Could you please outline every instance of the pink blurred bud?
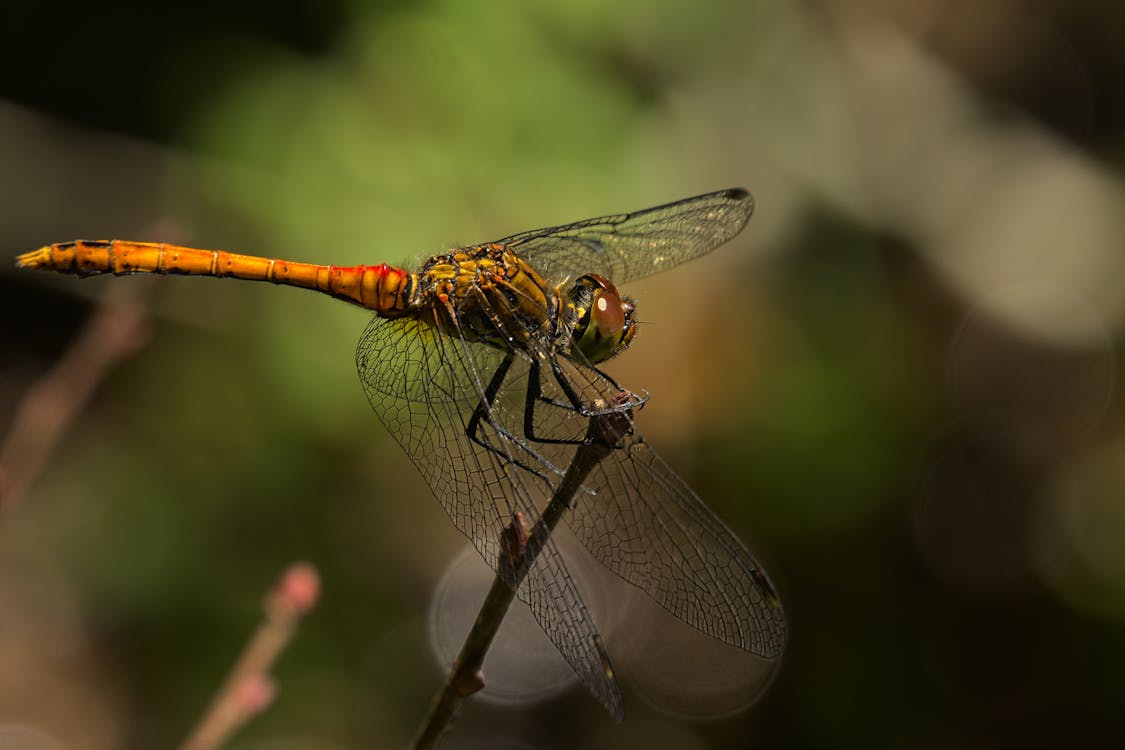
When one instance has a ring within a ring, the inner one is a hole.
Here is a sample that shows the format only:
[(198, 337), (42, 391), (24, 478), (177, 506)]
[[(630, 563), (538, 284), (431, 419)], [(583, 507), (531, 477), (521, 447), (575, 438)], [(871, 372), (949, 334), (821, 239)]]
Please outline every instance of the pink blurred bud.
[(274, 683), (266, 674), (253, 674), (246, 677), (237, 687), (234, 696), (234, 702), (240, 715), (248, 717), (258, 714), (271, 704), (276, 694), (276, 687)]
[(320, 589), (319, 577), (315, 567), (308, 563), (300, 562), (292, 565), (283, 573), (275, 592), (282, 606), (294, 613), (300, 615), (304, 614), (314, 607), (319, 597)]

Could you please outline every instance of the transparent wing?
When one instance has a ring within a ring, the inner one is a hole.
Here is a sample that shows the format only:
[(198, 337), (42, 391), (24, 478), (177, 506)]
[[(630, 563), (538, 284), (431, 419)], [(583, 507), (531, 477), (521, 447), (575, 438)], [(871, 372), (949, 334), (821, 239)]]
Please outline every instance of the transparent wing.
[[(362, 384), (374, 410), (417, 467), (458, 529), (462, 531), (494, 570), (498, 568), (501, 534), (518, 510), (533, 524), (568, 460), (564, 452), (552, 451), (550, 459), (508, 428), (521, 425), (515, 411), (521, 407), (526, 386), (527, 362), (520, 359), (505, 380), (519, 387), (503, 388), (474, 433), (479, 443), (468, 439), (471, 418), (488, 386), (504, 359), (503, 351), (436, 332), (428, 325), (415, 319), (374, 319), (365, 330), (357, 349), (357, 366)], [(619, 720), (624, 715), (620, 693), (591, 617), (555, 544), (549, 540), (517, 590), (517, 596), (529, 606), (533, 615), (590, 692)]]
[(628, 438), (626, 445), (601, 462), (587, 480), (597, 496), (580, 499), (566, 518), (575, 534), (597, 560), (618, 575), (642, 589), (672, 614), (701, 632), (767, 659), (781, 655), (786, 639), (786, 625), (779, 598), (764, 571), (746, 547), (704, 503), (636, 433)]
[(709, 252), (737, 235), (749, 221), (753, 208), (753, 197), (743, 188), (731, 188), (639, 211), (585, 220), (566, 225), (529, 231), (507, 237), (494, 243), (508, 246), (531, 263), (541, 273), (557, 282), (591, 273), (598, 273), (619, 284), (663, 271)]
[[(703, 633), (764, 658), (775, 658), (782, 653), (786, 639), (786, 625), (780, 599), (770, 580), (749, 550), (634, 430), (622, 444), (594, 467), (565, 519), (579, 541), (608, 569), (641, 589), (672, 614)], [(576, 426), (588, 421), (567, 407), (563, 383), (590, 408), (611, 403), (624, 392), (595, 368), (565, 357), (556, 357), (557, 375), (545, 371), (535, 385), (541, 396), (534, 408), (531, 433), (537, 440), (574, 439), (583, 435)], [(552, 457), (552, 444), (534, 441), (531, 445)]]

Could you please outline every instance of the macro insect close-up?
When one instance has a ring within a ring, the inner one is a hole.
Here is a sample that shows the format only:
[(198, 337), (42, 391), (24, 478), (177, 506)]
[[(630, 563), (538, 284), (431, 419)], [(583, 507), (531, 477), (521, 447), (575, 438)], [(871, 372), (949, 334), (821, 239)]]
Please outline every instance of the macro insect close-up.
[[(569, 526), (590, 553), (612, 571), (644, 590), (672, 614), (708, 635), (767, 659), (780, 657), (786, 636), (779, 595), (749, 551), (647, 444), (634, 427), (633, 415), (648, 399), (625, 389), (597, 366), (627, 348), (635, 335), (635, 304), (614, 286), (672, 267), (710, 251), (738, 233), (750, 218), (753, 202), (749, 192), (736, 187), (649, 209), (530, 231), (436, 255), (412, 273), (386, 264), (347, 267), (309, 264), (156, 243), (78, 240), (51, 245), (18, 257), (17, 266), (78, 275), (155, 273), (257, 280), (312, 289), (375, 311), (355, 353), (360, 379), (375, 412), (416, 465), (448, 514), (491, 566), (503, 573), (502, 534), (515, 517), (538, 521), (565, 478), (579, 447), (591, 441), (589, 423), (616, 414), (624, 420), (620, 434), (565, 498)], [(590, 692), (619, 720), (624, 716), (620, 692), (599, 634), (546, 527), (536, 522), (528, 542), (538, 548), (526, 571), (507, 580)]]
[(1125, 416), (1119, 389), (1125, 326), (1124, 18), (1115, 3), (714, 0), (611, 4), (526, 2), (144, 4), (107, 5), (10, 4), (0, 81), (0, 749), (55, 750), (414, 747), (562, 750), (742, 750), (746, 748), (1123, 746), (1125, 622)]

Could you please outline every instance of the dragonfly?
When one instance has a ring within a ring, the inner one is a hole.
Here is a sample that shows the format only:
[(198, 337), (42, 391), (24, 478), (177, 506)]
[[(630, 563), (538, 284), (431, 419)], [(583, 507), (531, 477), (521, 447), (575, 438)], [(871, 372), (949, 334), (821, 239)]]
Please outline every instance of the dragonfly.
[[(83, 276), (147, 273), (225, 277), (309, 288), (374, 312), (355, 350), (359, 377), (373, 410), (416, 466), (451, 520), (500, 576), (504, 534), (514, 517), (535, 518), (560, 482), (575, 451), (587, 440), (590, 420), (611, 411), (626, 422), (617, 445), (589, 472), (564, 515), (573, 536), (606, 568), (642, 590), (673, 615), (702, 633), (768, 660), (781, 656), (786, 640), (786, 622), (777, 590), (748, 548), (647, 443), (634, 424), (634, 413), (649, 397), (623, 388), (601, 368), (631, 345), (637, 330), (636, 303), (616, 286), (663, 271), (710, 252), (740, 233), (752, 215), (753, 199), (745, 189), (731, 188), (645, 209), (529, 231), (439, 253), (411, 271), (389, 264), (342, 266), (313, 264), (157, 243), (116, 240), (78, 240), (49, 245), (17, 257), (17, 266)], [(619, 721), (624, 705), (609, 656), (557, 544), (548, 538), (525, 576), (512, 587), (587, 689)]]

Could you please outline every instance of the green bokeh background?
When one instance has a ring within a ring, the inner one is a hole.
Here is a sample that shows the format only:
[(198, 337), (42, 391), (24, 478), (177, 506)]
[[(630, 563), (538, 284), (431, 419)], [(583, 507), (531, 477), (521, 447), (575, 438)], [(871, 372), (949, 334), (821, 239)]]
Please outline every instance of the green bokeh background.
[[(12, 39), (0, 79), (0, 182), (4, 257), (73, 237), (153, 239), (324, 263), (413, 263), (443, 248), (741, 184), (754, 191), (759, 208), (747, 232), (709, 257), (631, 287), (643, 324), (632, 349), (609, 369), (624, 385), (653, 394), (639, 421), (648, 439), (765, 560), (791, 616), (791, 644), (773, 686), (750, 711), (695, 724), (659, 714), (626, 690), (627, 722), (619, 727), (579, 689), (542, 705), (507, 710), (471, 702), (448, 747), (519, 747), (1113, 747), (1125, 741), (1125, 440), (1115, 378), (1120, 365), (1121, 192), (1125, 152), (1125, 19), (1113, 3), (821, 2), (353, 2), (4, 9)], [(144, 347), (107, 375), (19, 504), (0, 519), (0, 731), (43, 731), (70, 748), (166, 747), (187, 733), (259, 617), (261, 596), (289, 561), (311, 560), (322, 574), (324, 598), (276, 669), (277, 702), (238, 735), (231, 747), (403, 747), (442, 677), (428, 649), (425, 620), (431, 589), (464, 542), (368, 408), (351, 357), (366, 313), (298, 290), (199, 279), (85, 279), (19, 273), (1, 263), (0, 427), (12, 424), (25, 389), (51, 368), (105, 293), (129, 284), (151, 313)], [(995, 295), (1028, 283), (1050, 286), (1049, 304)], [(1070, 184), (1093, 185), (1084, 215), (1067, 211)], [(1040, 181), (1050, 198), (1044, 211), (1019, 189)], [(1049, 228), (1065, 241), (1035, 252)], [(956, 233), (983, 226), (976, 245)], [(1069, 317), (1043, 312), (1061, 299)]]

